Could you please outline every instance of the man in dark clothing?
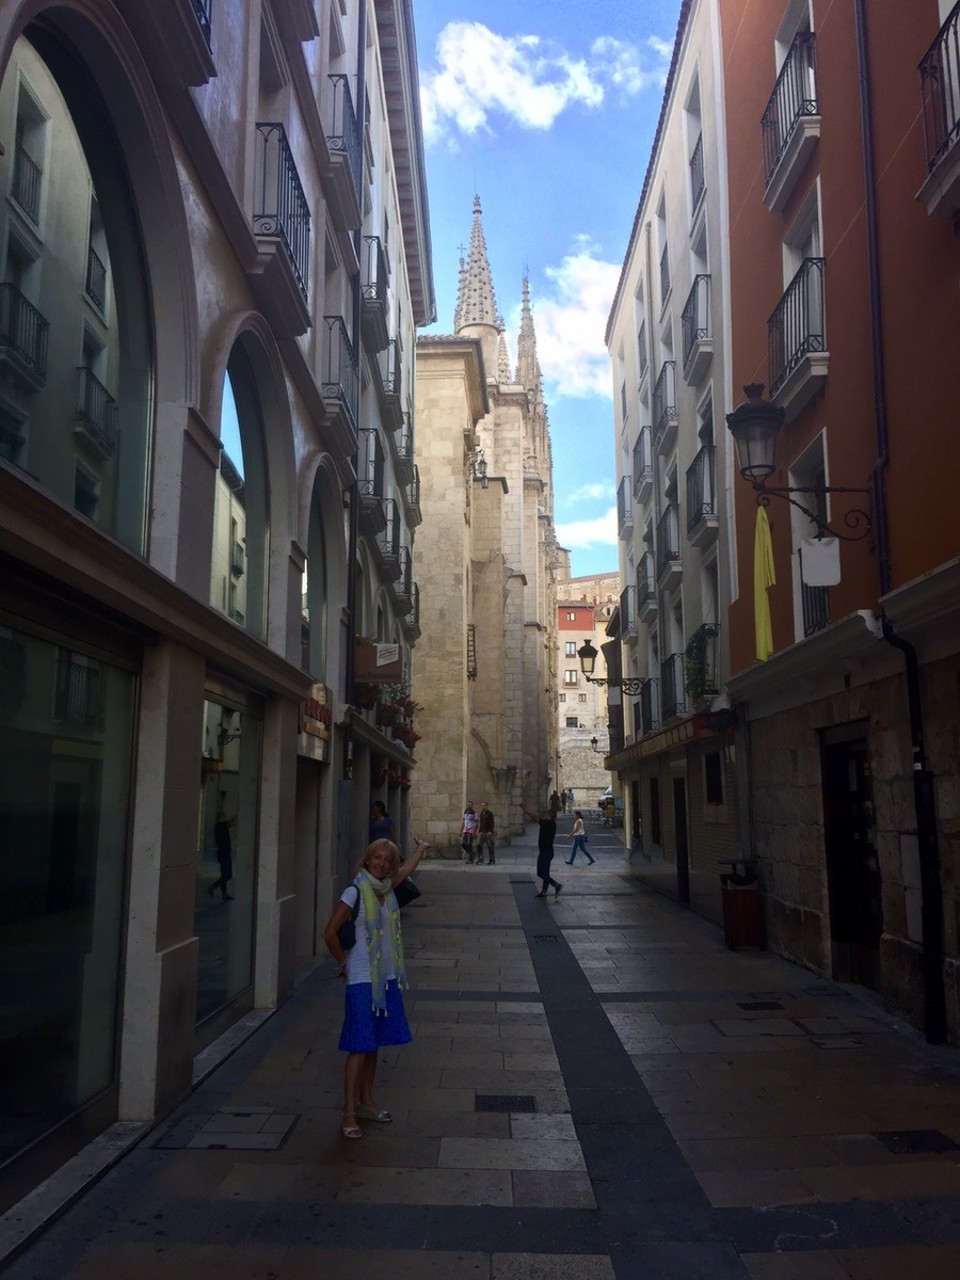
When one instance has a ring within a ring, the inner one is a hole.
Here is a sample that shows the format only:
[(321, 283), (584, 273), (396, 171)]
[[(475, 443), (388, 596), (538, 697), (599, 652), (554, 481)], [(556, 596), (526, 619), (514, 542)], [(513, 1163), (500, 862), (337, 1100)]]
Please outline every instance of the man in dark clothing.
[(488, 807), (487, 802), (482, 801), (479, 815), (478, 828), (478, 835), (475, 848), (477, 864), (482, 864), (484, 848), (487, 848), (488, 865), (493, 865), (495, 861), (495, 843), (494, 839), (495, 827), (495, 821), (493, 813)]
[(209, 896), (213, 897), (216, 889), (220, 888), (223, 901), (232, 900), (232, 896), (227, 891), (227, 885), (233, 876), (231, 828), (236, 822), (236, 817), (228, 819), (223, 811), (218, 811), (213, 831), (217, 857), (221, 873), (219, 879), (208, 887)]
[(532, 821), (536, 821), (539, 825), (537, 875), (542, 880), (542, 889), (536, 896), (542, 898), (547, 896), (548, 886), (553, 885), (556, 897), (562, 888), (562, 883), (553, 880), (550, 874), (550, 868), (554, 854), (554, 843), (557, 827), (556, 818), (549, 808), (543, 810), (537, 815), (524, 808), (523, 813)]

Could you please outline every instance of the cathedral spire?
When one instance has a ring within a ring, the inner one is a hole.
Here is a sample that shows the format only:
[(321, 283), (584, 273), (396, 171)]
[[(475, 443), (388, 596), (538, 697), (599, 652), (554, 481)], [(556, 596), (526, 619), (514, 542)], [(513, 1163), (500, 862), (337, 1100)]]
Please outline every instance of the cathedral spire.
[(501, 385), (511, 383), (513, 379), (508, 349), (504, 332), (502, 330), (499, 335), (498, 348), (498, 365), (497, 380)]
[(541, 385), (541, 375), (536, 346), (536, 339), (530, 302), (528, 277), (525, 275), (522, 282), (522, 298), (521, 321), (518, 339), (518, 356), (516, 382), (525, 387), (529, 391), (538, 392)]
[(460, 278), (454, 322), (455, 333), (470, 325), (487, 325), (502, 331), (503, 325), (497, 309), (481, 220), (481, 208), (479, 196), (474, 195), (473, 224), (467, 261), (460, 260)]

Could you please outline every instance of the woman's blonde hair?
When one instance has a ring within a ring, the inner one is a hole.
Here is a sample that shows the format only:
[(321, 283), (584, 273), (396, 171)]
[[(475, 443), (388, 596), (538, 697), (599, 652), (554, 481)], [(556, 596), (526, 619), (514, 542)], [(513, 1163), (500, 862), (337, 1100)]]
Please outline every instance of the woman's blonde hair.
[(400, 860), (398, 846), (387, 838), (378, 838), (368, 845), (357, 867), (357, 874), (362, 870), (366, 870), (368, 861), (375, 851), (381, 848), (387, 849), (391, 852), (392, 863), (388, 874), (392, 874), (397, 869)]

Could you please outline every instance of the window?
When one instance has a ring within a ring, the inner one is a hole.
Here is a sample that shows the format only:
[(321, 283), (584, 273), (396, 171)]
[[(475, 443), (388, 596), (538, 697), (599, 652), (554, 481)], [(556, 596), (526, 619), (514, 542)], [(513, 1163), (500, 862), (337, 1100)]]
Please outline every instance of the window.
[(586, 703), (588, 699), (588, 695), (585, 693), (579, 693), (578, 696), (578, 702), (582, 703)]
[(576, 641), (566, 641), (564, 647), (564, 652), (566, 657), (576, 657), (577, 652), (576, 649)]
[(566, 669), (564, 672), (564, 684), (567, 686), (577, 686), (579, 682), (579, 672), (574, 669)]
[(567, 716), (565, 720), (565, 727), (569, 729), (575, 729), (579, 727), (578, 717), (574, 716)]
[(577, 621), (577, 614), (572, 611), (567, 611), (566, 616), (566, 620), (572, 622)]
[(566, 694), (561, 692), (558, 697), (559, 703), (565, 703), (566, 699)]
[(710, 752), (703, 757), (704, 772), (705, 802), (709, 805), (722, 805), (724, 801), (723, 780), (723, 763), (721, 754), (717, 752)]

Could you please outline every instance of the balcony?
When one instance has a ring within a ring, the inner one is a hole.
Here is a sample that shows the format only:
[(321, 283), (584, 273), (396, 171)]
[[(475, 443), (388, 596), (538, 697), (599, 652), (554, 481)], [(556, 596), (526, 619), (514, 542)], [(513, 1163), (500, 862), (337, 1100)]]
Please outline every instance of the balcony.
[(330, 153), (330, 170), (325, 192), (334, 227), (341, 232), (357, 230), (361, 222), (361, 204), (360, 200), (362, 165), (361, 135), (347, 77), (343, 74), (328, 75), (329, 88), (323, 117), (330, 121), (326, 139)]
[(618, 536), (620, 540), (625, 541), (629, 540), (633, 531), (633, 512), (629, 489), (629, 483), (627, 477), (623, 477), (618, 485), (617, 498)]
[(372, 353), (381, 352), (387, 345), (389, 337), (388, 324), (388, 274), (387, 261), (380, 238), (376, 236), (364, 236), (361, 269), (362, 311), (361, 316), (363, 337)]
[(389, 584), (397, 581), (401, 574), (400, 552), (401, 548), (400, 534), (401, 528), (400, 512), (395, 500), (389, 497), (384, 503), (386, 518), (385, 527), (377, 536), (372, 545), (374, 549), (374, 558), (377, 563), (383, 581)]
[(85, 291), (88, 297), (101, 313), (105, 311), (106, 295), (106, 282), (107, 272), (106, 267), (91, 244), (88, 248), (87, 267), (85, 279)]
[(209, 49), (211, 42), (211, 0), (192, 0), (193, 7), (201, 32)]
[(668, 246), (664, 245), (661, 253), (660, 262), (660, 284), (661, 308), (664, 307), (669, 296), (671, 288), (671, 278)]
[(705, 190), (705, 176), (703, 156), (703, 140), (701, 134), (697, 139), (689, 164), (690, 178), (691, 206), (692, 215), (696, 213)]
[(74, 422), (74, 435), (99, 461), (107, 461), (116, 451), (118, 440), (116, 403), (105, 387), (87, 367), (80, 367), (78, 404)]
[(648, 368), (648, 351), (647, 347), (645, 322), (640, 325), (638, 332), (638, 380), (641, 384)]
[(688, 385), (696, 385), (701, 382), (712, 360), (713, 346), (710, 319), (710, 275), (696, 275), (683, 310), (681, 320), (683, 351), (683, 376)]
[(716, 506), (715, 483), (715, 446), (705, 443), (686, 472), (687, 526), (688, 541), (693, 545), (701, 548), (713, 542), (717, 537), (719, 524)]
[(418, 639), (421, 635), (420, 624), (420, 594), (418, 585), (414, 582), (412, 589), (412, 607), (401, 619), (401, 624), (406, 638), (411, 641)]
[(239, 578), (243, 576), (245, 569), (246, 556), (244, 543), (238, 540), (234, 540), (232, 545), (231, 558), (231, 572), (232, 576)]
[(676, 503), (669, 503), (664, 510), (658, 522), (656, 542), (657, 557), (656, 561), (658, 586), (668, 590), (682, 575), (682, 565), (679, 532), (679, 510)]
[(11, 194), (21, 209), (34, 223), (38, 223), (39, 219), (43, 171), (39, 164), (31, 157), (22, 144), (17, 144), (15, 149), (13, 178)]
[(650, 426), (643, 426), (640, 431), (633, 452), (633, 497), (639, 503), (644, 501), (652, 491), (653, 479), (653, 464), (651, 430)]
[(263, 283), (258, 291), (265, 313), (285, 336), (299, 336), (309, 328), (308, 292), (310, 261), (310, 212), (283, 124), (258, 121), (256, 125), (256, 189), (254, 199), (253, 229), (258, 245), (258, 260), (253, 274)]
[(630, 584), (620, 592), (620, 634), (622, 640), (635, 640), (637, 635), (636, 587)]
[(719, 639), (719, 626), (709, 623), (700, 626), (692, 635), (687, 645), (684, 656), (684, 685), (691, 708), (695, 708), (704, 701), (718, 695), (720, 691), (718, 659)]
[(382, 351), (372, 363), (373, 377), (385, 429), (392, 431), (397, 430), (402, 424), (404, 415), (401, 400), (401, 367), (400, 348), (398, 338), (389, 339), (386, 349)]
[(801, 580), (800, 586), (801, 594), (801, 613), (804, 638), (807, 638), (826, 628), (830, 622), (829, 597), (829, 588), (821, 586), (811, 586)]
[(674, 653), (665, 659), (661, 665), (660, 683), (662, 719), (664, 724), (673, 718), (686, 714), (686, 704), (684, 674), (684, 653)]
[(396, 455), (396, 470), (398, 482), (402, 485), (408, 485), (413, 478), (414, 472), (414, 447), (413, 428), (411, 415), (408, 411), (403, 413), (400, 431), (393, 436)]
[(418, 467), (414, 463), (412, 480), (403, 488), (402, 493), (404, 505), (406, 512), (408, 525), (412, 528), (416, 527), (422, 523), (422, 513), (420, 505), (420, 479)]
[(917, 194), (917, 199), (925, 205), (929, 215), (938, 214), (953, 218), (960, 203), (960, 3), (947, 17), (934, 41), (919, 64), (926, 159), (927, 178)]
[(658, 600), (655, 559), (652, 551), (648, 550), (640, 557), (636, 575), (637, 597), (637, 612), (639, 622), (651, 625), (655, 622), (658, 610)]
[(660, 454), (668, 454), (676, 440), (678, 421), (676, 398), (675, 361), (664, 361), (653, 392), (653, 430), (655, 447)]
[(357, 437), (357, 420), (359, 385), (357, 359), (343, 318), (338, 316), (324, 316), (321, 353), (321, 392), (329, 418), (340, 433), (343, 453), (352, 453)]
[(659, 679), (655, 677), (647, 680), (641, 688), (640, 699), (640, 729), (642, 736), (660, 728), (659, 693)]
[(770, 399), (784, 410), (786, 421), (794, 420), (810, 400), (820, 392), (828, 375), (829, 357), (825, 340), (824, 293), (824, 258), (806, 258), (768, 321), (768, 351)]
[(401, 546), (399, 552), (399, 558), (400, 572), (393, 589), (397, 611), (401, 616), (406, 616), (413, 610), (414, 602), (413, 561), (409, 547)]
[(45, 385), (46, 375), (49, 323), (12, 283), (0, 284), (0, 378), (10, 383), (19, 391), (25, 393), (36, 392)]
[(359, 433), (358, 475), (359, 519), (360, 533), (370, 536), (375, 536), (386, 528), (386, 513), (384, 505), (384, 452), (379, 433), (376, 429), (362, 429)]
[(790, 47), (761, 121), (765, 179), (764, 202), (771, 212), (782, 212), (789, 199), (820, 136), (820, 115), (815, 89), (815, 38), (812, 32), (802, 31), (797, 34)]

